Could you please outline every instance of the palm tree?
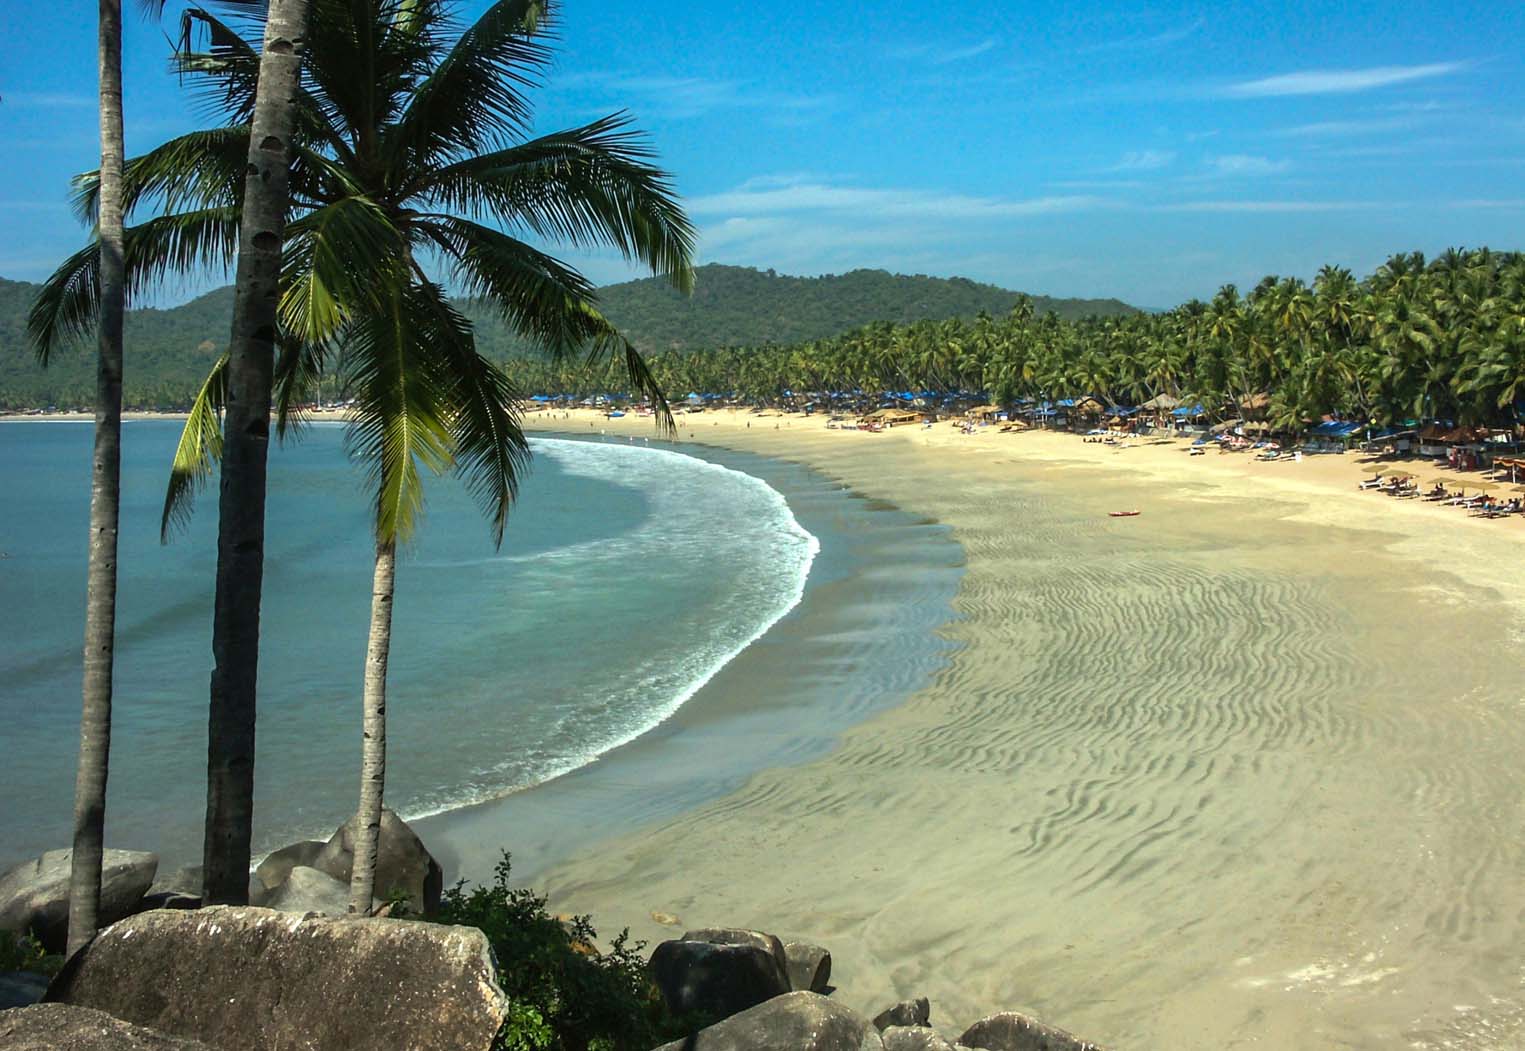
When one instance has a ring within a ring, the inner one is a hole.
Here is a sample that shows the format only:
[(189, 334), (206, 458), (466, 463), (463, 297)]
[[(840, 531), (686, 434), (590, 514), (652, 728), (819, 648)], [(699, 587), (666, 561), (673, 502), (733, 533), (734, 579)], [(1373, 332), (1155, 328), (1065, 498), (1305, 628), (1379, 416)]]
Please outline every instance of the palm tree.
[[(100, 0), (98, 17), (100, 166), (101, 189), (97, 217), (100, 270), (97, 389), (92, 474), (86, 617), (83, 651), (82, 705), (73, 822), (67, 951), (71, 954), (93, 939), (98, 925), (104, 845), (104, 820), (109, 759), (113, 684), (120, 474), (123, 337), (125, 302), (122, 189), (124, 155), (120, 0)], [(39, 345), (40, 356), (46, 365), (50, 347)]]
[(243, 75), (253, 63), (256, 72), (238, 238), (237, 273), (227, 376), (227, 410), (223, 444), (213, 636), (214, 665), (210, 693), (207, 804), (204, 827), (203, 900), (207, 903), (246, 903), (252, 833), (259, 618), (263, 572), (266, 467), (277, 305), (299, 84), (308, 0), (270, 0), (257, 65), (247, 53), (224, 60)]
[[(243, 538), (242, 566), (257, 575), (263, 531), (264, 453), (272, 381), (280, 420), (294, 419), (298, 397), (334, 358), (357, 398), (390, 375), (390, 402), (378, 392), (352, 447), (378, 481), (376, 592), (380, 601), (373, 637), (386, 636), (396, 539), (406, 535), (418, 508), (417, 467), (461, 466), (501, 536), (513, 491), (516, 429), (484, 407), (511, 401), (512, 388), (477, 355), (469, 334), (446, 340), (459, 318), (424, 263), (439, 260), (462, 287), (497, 307), (511, 327), (560, 358), (576, 352), (623, 363), (634, 385), (659, 403), (659, 420), (671, 426), (664, 399), (643, 359), (598, 312), (594, 289), (581, 274), (515, 235), (612, 246), (689, 290), (694, 233), (642, 138), (621, 113), (569, 130), (526, 140), (531, 108), (523, 89), (537, 82), (552, 56), (541, 40), (555, 25), (549, 0), (500, 0), (454, 40), (444, 0), (312, 0), (304, 65), (291, 114), (290, 206), (284, 234), (276, 320), (263, 334), (280, 339), (280, 352), (240, 367), (230, 358), (209, 375), (178, 448), (163, 525), (183, 515), (215, 459), (224, 459), (222, 541), (231, 530)], [(140, 288), (161, 275), (229, 261), (255, 201), (244, 189), (247, 158), (266, 138), (250, 130), (262, 57), (237, 28), (273, 32), (256, 0), (228, 0), (239, 17), (230, 23), (199, 7), (186, 16), (211, 40), (208, 49), (181, 53), (178, 66), (229, 118), (226, 126), (181, 136), (125, 165), (125, 208), (160, 205), (161, 213), (127, 230), (128, 285)], [(211, 739), (209, 769), (237, 775), (236, 785), (209, 777), (208, 900), (243, 901), (250, 843), (253, 753), (252, 707), (238, 707), (231, 734)], [(41, 335), (58, 339), (91, 312), (100, 254), (87, 247), (50, 277), (39, 302)], [(251, 581), (227, 581), (219, 558), (218, 666), (251, 672), (235, 685), (252, 705), (257, 619), (223, 623), (225, 583), (229, 616), (251, 612), (231, 598), (250, 595)], [(228, 508), (230, 459), (253, 450), (242, 469), (246, 503)], [(91, 208), (101, 183), (95, 175), (80, 180), (79, 204)], [(385, 364), (381, 347), (413, 355)], [(215, 420), (225, 398), (228, 417), (220, 431)], [(380, 822), (363, 815), (362, 838)], [(213, 864), (229, 878), (211, 886)], [(385, 649), (375, 655), (384, 685)]]

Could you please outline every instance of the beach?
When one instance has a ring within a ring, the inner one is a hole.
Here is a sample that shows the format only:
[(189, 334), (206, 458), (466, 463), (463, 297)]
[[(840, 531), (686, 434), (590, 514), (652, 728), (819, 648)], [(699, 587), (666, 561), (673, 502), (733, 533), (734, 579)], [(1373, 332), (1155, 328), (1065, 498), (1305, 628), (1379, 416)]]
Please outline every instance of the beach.
[[(1520, 520), (1472, 521), (1463, 512), (1357, 491), (1362, 457), (1348, 455), (1259, 464), (1237, 456), (1188, 456), (1184, 442), (1119, 449), (1060, 434), (906, 428), (879, 434), (824, 429), (824, 419), (723, 412), (679, 416), (681, 438), (799, 462), (857, 492), (948, 527), (966, 556), (943, 666), (904, 702), (846, 731), (829, 755), (760, 772), (727, 796), (577, 852), (541, 878), (554, 906), (653, 942), (702, 925), (749, 925), (827, 945), (851, 1005), (874, 1010), (902, 996), (930, 996), (936, 1023), (952, 1031), (997, 1008), (1020, 1008), (1092, 1039), (1122, 1047), (1514, 1047), (1525, 1037), (1518, 945), (1525, 908), (1521, 848), (1525, 593)], [(535, 426), (639, 439), (653, 435), (651, 420), (576, 413)]]

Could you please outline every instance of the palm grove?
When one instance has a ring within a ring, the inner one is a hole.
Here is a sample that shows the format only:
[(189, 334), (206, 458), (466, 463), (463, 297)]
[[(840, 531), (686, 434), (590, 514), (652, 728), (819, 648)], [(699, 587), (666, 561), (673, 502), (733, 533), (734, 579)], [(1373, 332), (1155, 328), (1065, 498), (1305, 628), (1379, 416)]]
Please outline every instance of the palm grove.
[[(1230, 417), (1246, 404), (1256, 404), (1278, 428), (1293, 432), (1327, 415), (1389, 425), (1436, 418), (1467, 424), (1514, 424), (1525, 396), (1525, 255), (1484, 251), (1448, 251), (1429, 262), (1417, 254), (1396, 255), (1360, 282), (1346, 269), (1325, 266), (1311, 282), (1267, 277), (1246, 295), (1227, 285), (1209, 302), (1192, 301), (1166, 313), (1066, 321), (1021, 302), (1005, 317), (870, 325), (833, 338), (796, 344), (657, 355), (650, 362), (658, 384), (668, 390), (724, 393), (758, 403), (800, 402), (820, 393), (900, 391), (964, 392), (1008, 405), (1019, 400), (1095, 396), (1111, 404), (1136, 404), (1162, 394), (1203, 405), (1209, 414)], [(622, 390), (618, 375), (561, 363), (525, 359), (514, 363), (511, 373), (526, 389), (580, 395)]]
[[(627, 382), (662, 401), (641, 357), (600, 313), (593, 287), (578, 272), (530, 243), (607, 244), (685, 290), (691, 281), (692, 230), (643, 137), (619, 114), (561, 132), (535, 136), (528, 90), (539, 83), (551, 59), (555, 12), (547, 0), (500, 0), (469, 25), (443, 0), (225, 0), (186, 9), (172, 68), (223, 123), (172, 140), (115, 168), (104, 148), (102, 169), (77, 180), (76, 209), (98, 234), (48, 279), (28, 322), (40, 356), (102, 324), (120, 352), (120, 304), (169, 276), (237, 265), (232, 340), (203, 385), (175, 456), (162, 524), (168, 533), (208, 474), (221, 467), (203, 896), (208, 903), (246, 901), (253, 816), (254, 727), (267, 448), (272, 415), (281, 434), (293, 433), (319, 376), (336, 375), (356, 406), (347, 447), (371, 480), (376, 538), (371, 628), (363, 677), (363, 756), (351, 909), (370, 909), (384, 772), (386, 676), (397, 547), (419, 524), (427, 475), (456, 472), (478, 499), (500, 543), (528, 450), (519, 426), (519, 393), (506, 374), (477, 352), (471, 325), (445, 298), (443, 280), (470, 291), (553, 360), (617, 362)], [(76, 836), (77, 858), (93, 852), (96, 897), (110, 722), (110, 639), (103, 648), (97, 621), (115, 599), (98, 588), (93, 557), (87, 660), (106, 658), (94, 691), (87, 678), (80, 769), (90, 789)], [(89, 872), (77, 870), (70, 910), (87, 919), (69, 938), (76, 948), (94, 921)], [(120, 370), (102, 385), (97, 419), (114, 425), (121, 398)], [(115, 251), (106, 219), (128, 218)], [(116, 489), (115, 470), (98, 473), (96, 488)]]

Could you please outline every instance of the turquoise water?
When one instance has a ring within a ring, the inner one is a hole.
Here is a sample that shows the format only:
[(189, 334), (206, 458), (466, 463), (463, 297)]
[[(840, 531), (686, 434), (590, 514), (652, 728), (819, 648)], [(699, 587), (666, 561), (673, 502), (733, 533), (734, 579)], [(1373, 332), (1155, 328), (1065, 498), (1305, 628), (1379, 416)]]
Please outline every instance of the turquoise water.
[[(388, 802), (410, 819), (480, 802), (573, 770), (662, 721), (730, 660), (799, 602), (819, 546), (775, 489), (752, 475), (661, 448), (542, 439), (502, 550), (493, 550), (485, 523), (453, 479), (435, 481), (424, 526), (399, 566), (391, 666)], [(327, 834), (353, 806), (358, 764), (359, 693), (367, 627), (372, 546), (361, 474), (343, 455), (341, 427), (322, 425), (272, 454), (261, 673), (256, 848), (268, 848), (305, 834)], [(0, 715), (4, 805), (0, 810), (0, 866), (67, 842), (76, 750), (88, 491), (89, 424), (0, 424)], [(180, 426), (168, 421), (126, 425), (116, 697), (107, 842), (159, 850), (168, 859), (191, 860), (200, 852), (216, 494), (208, 493), (189, 532), (168, 546), (158, 544), (157, 521), (164, 471)]]

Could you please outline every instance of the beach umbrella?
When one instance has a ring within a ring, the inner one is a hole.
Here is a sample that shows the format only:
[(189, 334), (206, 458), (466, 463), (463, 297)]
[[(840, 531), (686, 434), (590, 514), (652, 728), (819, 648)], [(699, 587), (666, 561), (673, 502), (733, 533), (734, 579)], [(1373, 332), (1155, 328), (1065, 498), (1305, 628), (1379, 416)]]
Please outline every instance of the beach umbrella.
[(1392, 465), (1388, 464), (1369, 464), (1361, 467), (1362, 473), (1373, 474), (1380, 474), (1388, 471), (1392, 469)]

